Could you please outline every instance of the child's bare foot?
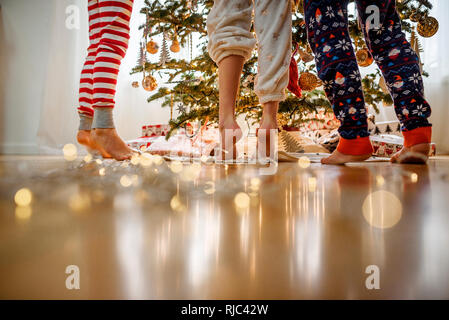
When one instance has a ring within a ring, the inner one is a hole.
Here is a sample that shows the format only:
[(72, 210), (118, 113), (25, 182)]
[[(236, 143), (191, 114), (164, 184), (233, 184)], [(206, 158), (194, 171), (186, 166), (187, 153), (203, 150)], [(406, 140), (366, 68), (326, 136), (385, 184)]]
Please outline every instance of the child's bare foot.
[(370, 158), (372, 154), (360, 155), (347, 155), (342, 153), (337, 150), (335, 150), (330, 156), (321, 160), (322, 165), (323, 164), (330, 165), (340, 165), (351, 162), (361, 162), (366, 160)]
[(78, 143), (88, 148), (92, 148), (92, 143), (90, 138), (91, 134), (91, 131), (89, 130), (79, 130), (77, 135), (77, 139)]
[(420, 144), (409, 147), (405, 147), (400, 151), (392, 156), (391, 161), (392, 163), (409, 164), (426, 164), (429, 157), (430, 148), (431, 148), (430, 144), (424, 143), (425, 144)]
[(131, 158), (133, 154), (131, 150), (126, 144), (118, 135), (115, 129), (96, 129), (91, 132), (91, 140), (95, 148), (103, 154), (108, 155), (113, 158), (119, 161), (127, 160)]
[[(78, 143), (86, 147), (87, 151), (92, 154), (98, 154), (101, 152), (96, 147), (94, 143), (91, 138), (91, 130), (79, 130), (77, 135), (77, 139)], [(101, 155), (105, 158), (109, 158), (111, 157), (107, 154), (105, 153)]]
[(230, 119), (228, 120), (220, 121), (219, 127), (221, 143), (221, 156), (220, 160), (235, 160), (237, 157), (237, 152), (236, 145), (238, 141), (242, 138), (242, 131), (240, 127), (234, 119)]
[(277, 135), (278, 125), (276, 119), (263, 118), (260, 125), (257, 136), (257, 146), (258, 154), (259, 158), (263, 161), (274, 158), (275, 154), (277, 151), (277, 144), (276, 146), (277, 141), (274, 135)]

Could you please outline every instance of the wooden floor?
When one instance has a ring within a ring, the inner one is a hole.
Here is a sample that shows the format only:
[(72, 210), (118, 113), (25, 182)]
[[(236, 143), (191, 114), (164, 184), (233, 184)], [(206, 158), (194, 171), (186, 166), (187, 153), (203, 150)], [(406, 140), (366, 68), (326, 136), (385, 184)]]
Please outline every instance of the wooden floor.
[[(69, 162), (57, 157), (4, 157), (0, 158), (0, 298), (65, 299), (377, 299), (449, 298), (449, 158), (434, 159), (426, 166), (402, 166), (385, 163), (353, 164), (339, 167), (290, 163), (281, 163), (274, 176), (260, 176), (256, 165), (229, 165), (207, 164), (182, 167), (155, 159), (139, 165), (126, 165), (110, 162)], [(66, 267), (74, 264), (80, 269), (80, 290), (67, 290), (66, 285)], [(368, 290), (366, 286), (367, 267), (372, 265), (379, 267), (380, 289)], [(20, 188), (29, 188), (34, 196), (30, 206), (17, 207), (13, 199)]]

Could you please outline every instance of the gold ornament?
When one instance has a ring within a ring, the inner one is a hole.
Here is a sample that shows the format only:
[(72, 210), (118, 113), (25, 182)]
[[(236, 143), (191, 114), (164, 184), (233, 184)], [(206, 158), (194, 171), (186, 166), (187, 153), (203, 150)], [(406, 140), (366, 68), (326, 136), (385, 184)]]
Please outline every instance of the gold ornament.
[(156, 89), (158, 85), (156, 80), (153, 76), (149, 75), (147, 77), (146, 75), (142, 82), (142, 87), (147, 91), (152, 91)]
[(147, 43), (146, 48), (147, 52), (151, 54), (156, 54), (158, 52), (159, 48), (158, 44), (152, 40), (151, 40)]
[(419, 21), (417, 28), (418, 33), (423, 37), (424, 37), (428, 38), (433, 36), (438, 32), (439, 28), (439, 23), (437, 19), (433, 17), (427, 16)]
[(174, 37), (176, 38), (174, 38), (171, 46), (170, 49), (172, 52), (176, 53), (180, 51), (180, 45), (178, 40), (176, 36)]
[(374, 61), (374, 60), (367, 48), (361, 48), (363, 49), (359, 49), (356, 53), (356, 58), (359, 65), (359, 66), (363, 67), (367, 67), (371, 65)]
[(299, 85), (302, 90), (307, 91), (312, 91), (317, 88), (318, 84), (319, 84), (318, 77), (315, 75), (309, 72), (305, 72), (300, 75), (299, 81)]
[(134, 81), (133, 83), (132, 81), (132, 87), (134, 88), (138, 88), (139, 86), (139, 82), (138, 81)]

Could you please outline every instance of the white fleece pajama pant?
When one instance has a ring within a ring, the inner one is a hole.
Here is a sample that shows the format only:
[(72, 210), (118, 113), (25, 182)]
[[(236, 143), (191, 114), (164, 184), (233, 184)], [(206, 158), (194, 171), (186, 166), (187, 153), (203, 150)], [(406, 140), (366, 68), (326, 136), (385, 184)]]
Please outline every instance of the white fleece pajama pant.
[[(291, 12), (291, 0), (215, 0), (207, 21), (209, 40), (208, 48), (209, 54), (215, 63), (219, 64), (223, 59), (231, 55), (236, 55), (244, 57), (246, 62), (252, 55), (253, 50), (258, 43), (258, 73), (255, 84), (255, 91), (259, 98), (259, 102), (263, 104), (272, 101), (283, 101), (285, 97), (285, 90), (288, 86), (289, 76), (289, 67), (291, 56), (292, 31)], [(254, 11), (254, 23), (257, 41), (251, 31), (252, 18)]]

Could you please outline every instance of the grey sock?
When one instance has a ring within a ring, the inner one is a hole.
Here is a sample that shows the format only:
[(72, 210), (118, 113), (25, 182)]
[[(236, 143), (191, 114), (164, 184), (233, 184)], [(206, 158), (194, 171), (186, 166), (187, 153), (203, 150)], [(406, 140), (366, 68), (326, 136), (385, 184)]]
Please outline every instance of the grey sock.
[(90, 131), (92, 128), (93, 118), (84, 114), (80, 114), (82, 113), (79, 114), (80, 118), (79, 130), (85, 130)]
[(99, 108), (95, 108), (92, 128), (95, 129), (106, 129), (115, 128), (113, 118), (113, 108), (105, 107), (101, 107), (103, 108), (97, 107)]

